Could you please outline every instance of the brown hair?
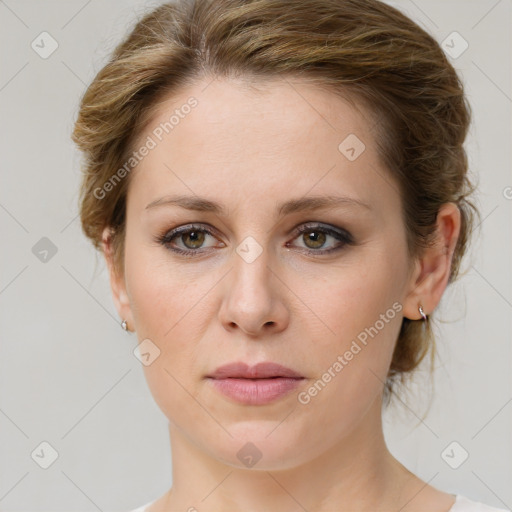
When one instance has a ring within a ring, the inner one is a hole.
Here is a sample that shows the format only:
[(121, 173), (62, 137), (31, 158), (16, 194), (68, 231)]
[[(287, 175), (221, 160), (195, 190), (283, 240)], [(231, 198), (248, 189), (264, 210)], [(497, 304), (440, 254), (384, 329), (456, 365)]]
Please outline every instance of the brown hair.
[[(130, 175), (110, 187), (106, 199), (98, 193), (128, 159), (134, 144), (161, 98), (205, 77), (239, 77), (255, 82), (294, 76), (309, 81), (346, 99), (347, 95), (366, 105), (378, 121), (376, 135), (380, 156), (399, 186), (403, 203), (403, 214), (410, 258), (417, 256), (434, 240), (437, 214), (442, 204), (454, 201), (461, 211), (461, 229), (453, 257), (449, 283), (456, 278), (478, 211), (468, 198), (474, 189), (467, 175), (467, 158), (463, 145), (470, 121), (470, 110), (459, 77), (435, 39), (397, 9), (375, 0), (192, 0), (165, 4), (144, 16), (114, 52), (110, 60), (99, 72), (83, 96), (72, 138), (85, 155), (80, 203), (82, 229), (97, 249), (101, 249), (101, 235), (105, 227), (112, 227), (111, 239), (116, 267), (123, 274), (125, 218), (125, 205)], [(434, 339), (430, 318), (425, 327), (420, 321), (404, 318), (386, 382), (385, 397), (389, 397), (394, 381), (403, 382), (405, 375), (418, 365), (431, 348), (434, 358)]]

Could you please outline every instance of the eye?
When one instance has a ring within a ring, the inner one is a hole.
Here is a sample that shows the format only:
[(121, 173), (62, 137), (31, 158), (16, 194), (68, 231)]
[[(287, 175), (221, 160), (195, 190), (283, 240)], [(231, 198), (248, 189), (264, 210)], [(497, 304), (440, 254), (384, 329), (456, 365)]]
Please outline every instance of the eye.
[[(297, 229), (295, 233), (303, 244), (308, 252), (318, 254), (325, 254), (340, 250), (346, 245), (350, 245), (354, 243), (352, 236), (347, 231), (329, 226), (325, 226), (317, 223), (306, 223)], [(326, 244), (329, 238), (339, 241), (338, 244), (333, 247), (327, 249), (323, 248)], [(291, 245), (286, 244), (288, 248)]]
[[(352, 237), (347, 231), (329, 226), (325, 226), (317, 223), (307, 223), (302, 225), (294, 231), (295, 239), (298, 238), (303, 242), (304, 246), (296, 246), (313, 254), (325, 254), (340, 250), (345, 246), (354, 244)], [(208, 236), (216, 238), (213, 231), (202, 225), (190, 225), (180, 227), (165, 233), (157, 237), (156, 241), (168, 249), (178, 254), (193, 256), (197, 256), (207, 251), (203, 249), (211, 249), (215, 245), (204, 246)], [(323, 248), (330, 238), (338, 242), (335, 246), (327, 249)], [(221, 247), (225, 247), (224, 243), (220, 241)], [(290, 243), (286, 243), (286, 247), (291, 247)]]
[[(158, 237), (157, 241), (170, 250), (179, 254), (190, 255), (196, 255), (200, 253), (199, 249), (204, 249), (203, 245), (208, 236), (214, 237), (214, 232), (202, 226), (190, 225), (177, 228)], [(182, 245), (177, 247), (172, 243), (176, 238)], [(221, 242), (222, 246), (225, 245)]]

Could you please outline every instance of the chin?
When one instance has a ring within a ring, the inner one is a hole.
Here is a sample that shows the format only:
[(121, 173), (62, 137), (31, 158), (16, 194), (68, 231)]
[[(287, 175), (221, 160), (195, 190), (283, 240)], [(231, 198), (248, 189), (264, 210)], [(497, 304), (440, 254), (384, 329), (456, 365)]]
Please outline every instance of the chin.
[(233, 437), (225, 436), (222, 444), (217, 438), (207, 442), (206, 450), (215, 458), (230, 466), (240, 469), (271, 471), (291, 469), (305, 462), (308, 458), (316, 456), (304, 444), (304, 436), (300, 437), (297, 429), (288, 427), (283, 423), (280, 425), (274, 421), (257, 421), (249, 422), (245, 421), (235, 425), (231, 425), (226, 428)]

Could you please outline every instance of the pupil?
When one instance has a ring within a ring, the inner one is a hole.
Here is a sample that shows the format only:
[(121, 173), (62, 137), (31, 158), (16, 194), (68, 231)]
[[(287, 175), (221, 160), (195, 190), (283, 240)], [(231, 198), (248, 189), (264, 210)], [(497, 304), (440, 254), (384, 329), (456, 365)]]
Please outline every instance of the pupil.
[(190, 241), (193, 248), (195, 248), (202, 243), (202, 235), (205, 236), (200, 232), (190, 231), (186, 236), (189, 240)]

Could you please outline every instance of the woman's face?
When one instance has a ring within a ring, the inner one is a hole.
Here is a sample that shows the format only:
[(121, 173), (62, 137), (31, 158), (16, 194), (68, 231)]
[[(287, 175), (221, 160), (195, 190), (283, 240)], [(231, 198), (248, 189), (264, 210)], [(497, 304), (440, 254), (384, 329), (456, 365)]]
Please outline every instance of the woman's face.
[[(127, 303), (122, 311), (130, 327), (136, 330), (145, 359), (144, 371), (154, 399), (172, 424), (205, 453), (228, 464), (244, 467), (244, 454), (260, 457), (257, 468), (282, 469), (308, 461), (348, 440), (355, 447), (380, 427), (380, 398), (414, 276), (410, 275), (398, 187), (378, 158), (370, 116), (334, 96), (305, 83), (269, 82), (258, 91), (233, 80), (217, 80), (191, 86), (161, 103), (156, 116), (141, 135), (137, 146), (140, 160), (133, 172), (128, 194), (124, 283)], [(283, 364), (303, 379), (224, 380), (208, 378), (221, 366), (232, 362)], [(222, 393), (222, 385), (241, 396)], [(181, 202), (165, 201), (180, 196)]]

